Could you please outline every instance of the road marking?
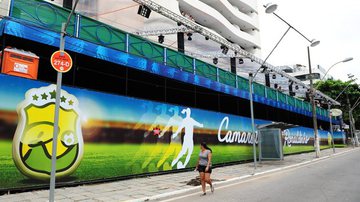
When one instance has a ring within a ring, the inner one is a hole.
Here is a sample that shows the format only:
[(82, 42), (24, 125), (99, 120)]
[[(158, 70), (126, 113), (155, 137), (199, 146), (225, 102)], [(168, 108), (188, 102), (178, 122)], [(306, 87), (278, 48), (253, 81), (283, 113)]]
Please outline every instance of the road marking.
[[(275, 174), (279, 171), (286, 171), (286, 172), (314, 164), (319, 163), (324, 160), (330, 159), (333, 157), (338, 157), (346, 154), (350, 152), (354, 152), (360, 149), (360, 148), (354, 148), (356, 149), (351, 149), (341, 152), (318, 158), (291, 165), (273, 169), (257, 173), (253, 175), (246, 175), (229, 179), (225, 181), (219, 182), (214, 182), (213, 185), (220, 185), (219, 187), (214, 187), (217, 189), (214, 191), (221, 189), (237, 185), (248, 182), (266, 177), (271, 174)], [(200, 195), (203, 191), (198, 191), (194, 193), (176, 197), (170, 199), (162, 200), (160, 199), (164, 198), (185, 193), (196, 190), (198, 190), (200, 186), (190, 188), (176, 191), (143, 198), (134, 200), (130, 200), (130, 202), (137, 202), (155, 200), (159, 200), (163, 202), (167, 202), (176, 200), (196, 195)], [(244, 180), (243, 181), (232, 183), (231, 182), (240, 180)], [(221, 185), (226, 183), (228, 185)]]

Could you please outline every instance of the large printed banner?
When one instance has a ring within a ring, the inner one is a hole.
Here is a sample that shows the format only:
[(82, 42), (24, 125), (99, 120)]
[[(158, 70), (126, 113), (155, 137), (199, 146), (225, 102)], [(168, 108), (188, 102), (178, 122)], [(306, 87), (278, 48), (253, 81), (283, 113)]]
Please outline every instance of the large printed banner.
[[(56, 170), (57, 182), (76, 183), (148, 173), (194, 167), (198, 157), (201, 142), (206, 141), (213, 150), (213, 165), (252, 159), (252, 144), (254, 140), (251, 135), (251, 122), (249, 118), (156, 102), (74, 88), (64, 87), (61, 93), (61, 98)], [(48, 185), (51, 167), (51, 158), (56, 86), (51, 84), (4, 75), (0, 73), (0, 191)], [(285, 154), (313, 150), (313, 129), (301, 127), (294, 127), (283, 130), (283, 142)], [(321, 145), (326, 148), (331, 140), (331, 135), (326, 131), (320, 131)], [(339, 132), (334, 135), (336, 141), (342, 142), (343, 134)], [(255, 120), (256, 125), (271, 124), (271, 121)]]

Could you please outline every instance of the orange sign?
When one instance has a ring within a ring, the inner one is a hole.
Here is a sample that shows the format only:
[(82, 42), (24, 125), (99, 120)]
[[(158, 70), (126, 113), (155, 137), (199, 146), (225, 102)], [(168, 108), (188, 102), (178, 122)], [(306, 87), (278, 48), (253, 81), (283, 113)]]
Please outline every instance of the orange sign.
[(51, 57), (51, 64), (55, 70), (59, 72), (64, 73), (68, 72), (72, 67), (73, 64), (71, 56), (66, 52), (64, 51), (59, 51), (61, 50), (54, 52)]

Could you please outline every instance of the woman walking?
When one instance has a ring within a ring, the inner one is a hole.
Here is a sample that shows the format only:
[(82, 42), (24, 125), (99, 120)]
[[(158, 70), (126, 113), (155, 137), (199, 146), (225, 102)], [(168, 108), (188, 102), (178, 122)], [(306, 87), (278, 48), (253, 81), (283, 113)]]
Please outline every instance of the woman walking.
[(203, 193), (201, 196), (207, 195), (206, 194), (206, 184), (207, 182), (210, 186), (211, 192), (214, 192), (214, 188), (212, 184), (210, 176), (212, 171), (211, 165), (212, 155), (212, 150), (207, 146), (205, 142), (202, 142), (201, 145), (201, 149), (199, 154), (199, 158), (197, 162), (196, 169), (197, 170), (199, 171), (200, 175), (201, 184)]

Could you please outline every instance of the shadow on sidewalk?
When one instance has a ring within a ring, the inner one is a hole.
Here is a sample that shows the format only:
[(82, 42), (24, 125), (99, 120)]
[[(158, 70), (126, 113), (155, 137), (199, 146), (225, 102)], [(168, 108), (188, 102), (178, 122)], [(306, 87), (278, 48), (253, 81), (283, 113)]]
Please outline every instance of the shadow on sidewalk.
[[(197, 186), (201, 185), (200, 181), (200, 177), (199, 176), (195, 177), (195, 178), (188, 181), (186, 181), (180, 182), (185, 184), (188, 185), (193, 186)], [(214, 182), (224, 181), (226, 180), (211, 179), (213, 183)]]

